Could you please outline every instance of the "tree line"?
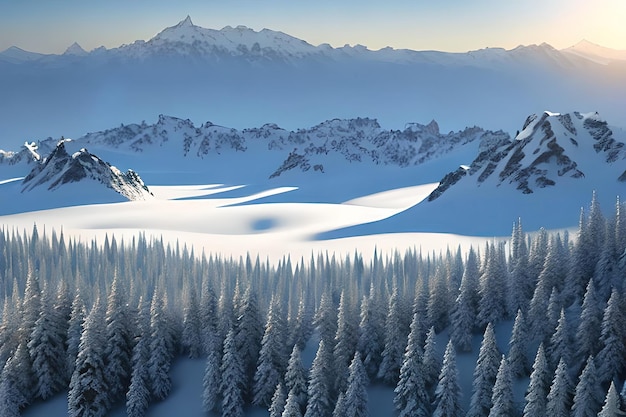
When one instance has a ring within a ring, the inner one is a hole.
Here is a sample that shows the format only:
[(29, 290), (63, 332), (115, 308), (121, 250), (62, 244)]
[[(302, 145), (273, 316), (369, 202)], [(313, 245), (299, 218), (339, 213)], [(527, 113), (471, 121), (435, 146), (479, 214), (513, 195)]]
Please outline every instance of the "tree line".
[[(342, 258), (323, 253), (293, 262), (288, 256), (275, 264), (249, 256), (234, 259), (208, 254), (140, 235), (126, 241), (107, 236), (102, 244), (65, 238), (64, 233), (33, 228), (31, 232), (0, 229), (0, 293), (3, 303), (0, 333), (0, 416), (17, 416), (29, 404), (67, 390), (70, 416), (103, 416), (114, 406), (125, 404), (128, 416), (144, 416), (151, 402), (165, 400), (171, 389), (170, 366), (180, 355), (206, 359), (202, 403), (205, 411), (228, 417), (243, 416), (251, 404), (267, 408), (271, 417), (367, 416), (367, 385), (380, 382), (394, 388), (397, 416), (613, 416), (626, 409), (626, 292), (626, 222), (623, 204), (617, 201), (614, 212), (605, 218), (594, 196), (588, 211), (582, 210), (575, 240), (565, 233), (524, 233), (521, 221), (515, 222), (510, 239), (463, 252), (459, 249), (437, 254), (410, 250), (383, 255), (376, 252), (369, 263), (358, 252)], [(474, 371), (470, 406), (463, 410), (456, 357), (473, 349), (472, 339), (483, 334)], [(507, 320), (514, 322), (507, 349), (501, 352), (496, 343), (494, 325)], [(520, 378), (530, 379), (523, 404), (514, 400), (513, 383)], [(304, 367), (300, 354), (308, 342), (318, 345), (311, 367)], [(442, 358), (435, 344), (442, 331), (449, 341)]]

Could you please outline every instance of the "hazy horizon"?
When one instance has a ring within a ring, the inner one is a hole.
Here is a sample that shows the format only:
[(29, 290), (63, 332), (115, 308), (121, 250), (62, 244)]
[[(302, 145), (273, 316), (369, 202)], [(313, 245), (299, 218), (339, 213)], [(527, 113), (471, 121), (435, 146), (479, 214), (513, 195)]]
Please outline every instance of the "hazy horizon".
[(626, 49), (626, 28), (620, 18), (626, 14), (626, 1), (606, 0), (590, 3), (579, 0), (546, 2), (531, 0), (519, 4), (482, 0), (469, 4), (456, 0), (435, 3), (431, 2), (400, 0), (390, 4), (348, 1), (338, 3), (327, 0), (309, 4), (279, 0), (260, 3), (248, 0), (219, 3), (189, 0), (174, 3), (139, 0), (131, 3), (115, 0), (100, 4), (71, 0), (60, 3), (35, 0), (30, 2), (10, 2), (0, 5), (0, 52), (12, 46), (38, 53), (61, 53), (75, 41), (88, 51), (101, 46), (112, 48), (141, 39), (148, 40), (166, 27), (173, 26), (189, 14), (196, 25), (214, 29), (243, 25), (258, 31), (264, 28), (281, 31), (316, 45), (327, 43), (335, 47), (360, 44), (374, 50), (389, 46), (397, 49), (432, 50), (463, 52), (490, 47), (514, 48), (520, 45), (548, 43), (559, 50), (572, 46), (584, 39), (612, 49)]

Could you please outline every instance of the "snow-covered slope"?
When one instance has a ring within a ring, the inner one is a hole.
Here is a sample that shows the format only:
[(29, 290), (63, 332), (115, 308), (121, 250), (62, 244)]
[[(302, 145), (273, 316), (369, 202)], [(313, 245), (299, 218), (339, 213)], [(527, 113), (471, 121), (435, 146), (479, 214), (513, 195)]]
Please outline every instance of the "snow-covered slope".
[(111, 190), (129, 200), (144, 200), (153, 196), (136, 172), (129, 170), (124, 173), (89, 152), (84, 148), (70, 155), (66, 150), (67, 140), (62, 140), (46, 158), (35, 166), (29, 174), (24, 178), (22, 192), (31, 192), (41, 188), (53, 191), (62, 187), (67, 184), (78, 183), (88, 183), (93, 187)]

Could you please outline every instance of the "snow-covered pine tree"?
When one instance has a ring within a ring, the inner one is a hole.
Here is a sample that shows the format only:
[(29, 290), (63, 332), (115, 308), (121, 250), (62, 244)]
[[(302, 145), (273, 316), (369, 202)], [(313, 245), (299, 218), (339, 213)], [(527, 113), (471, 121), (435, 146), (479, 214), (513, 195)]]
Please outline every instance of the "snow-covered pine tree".
[(389, 385), (394, 385), (398, 383), (399, 373), (402, 363), (402, 359), (404, 348), (404, 344), (402, 335), (400, 329), (399, 308), (400, 298), (398, 293), (398, 289), (394, 288), (392, 295), (389, 300), (388, 312), (385, 324), (385, 346), (382, 355), (382, 361), (377, 376)]
[(447, 345), (437, 387), (435, 391), (435, 407), (433, 417), (452, 417), (459, 416), (462, 410), (460, 404), (461, 391), (458, 380), (458, 373), (456, 365), (456, 354), (452, 341), (449, 341)]
[(345, 290), (341, 293), (337, 319), (337, 332), (335, 336), (335, 344), (333, 353), (336, 376), (334, 388), (336, 392), (343, 392), (347, 389), (348, 372), (348, 368), (356, 350), (357, 340), (358, 342), (357, 327), (353, 315), (350, 300)]
[(332, 410), (331, 388), (330, 369), (332, 366), (332, 351), (326, 345), (323, 339), (321, 339), (318, 348), (317, 352), (310, 371), (309, 381), (307, 393), (308, 399), (306, 410), (304, 417), (325, 417), (331, 414)]
[(450, 320), (449, 313), (452, 308), (451, 304), (453, 300), (450, 299), (450, 291), (447, 276), (446, 269), (442, 261), (435, 272), (434, 283), (431, 290), (428, 302), (428, 322), (435, 327), (435, 331), (438, 333), (448, 326)]
[(526, 312), (533, 293), (533, 288), (537, 278), (530, 276), (529, 266), (528, 247), (526, 243), (526, 237), (523, 231), (521, 219), (517, 219), (519, 220), (514, 224), (511, 241), (511, 251), (509, 264), (510, 268), (510, 284), (509, 305), (511, 314), (516, 311), (520, 310)]
[(105, 307), (98, 297), (85, 321), (80, 343), (74, 372), (71, 379), (68, 396), (68, 412), (70, 417), (78, 417), (87, 416), (100, 417), (105, 415), (107, 411), (107, 406), (110, 402), (108, 396), (108, 389), (104, 372), (104, 348), (106, 344), (105, 333)]
[(202, 327), (200, 307), (196, 287), (194, 283), (188, 283), (188, 293), (185, 301), (185, 305), (183, 311), (183, 320), (182, 345), (183, 351), (187, 353), (190, 358), (197, 358), (201, 356), (204, 351), (203, 344)]
[(83, 297), (79, 289), (77, 289), (73, 299), (68, 327), (67, 342), (67, 352), (66, 359), (67, 379), (70, 379), (73, 373), (79, 348), (80, 340), (83, 328), (83, 324), (87, 313)]
[(493, 388), (492, 395), (492, 406), (487, 417), (510, 417), (515, 415), (514, 399), (513, 395), (512, 378), (507, 358), (503, 355), (501, 361)]
[[(7, 360), (0, 375), (0, 417), (19, 417), (21, 409), (25, 407), (30, 401), (25, 392), (20, 389), (20, 378), (22, 378), (20, 367), (18, 361), (19, 357), (17, 355)], [(26, 351), (23, 347), (21, 351)]]
[(169, 320), (165, 312), (165, 297), (160, 291), (155, 290), (152, 300), (150, 311), (151, 318), (150, 323), (151, 340), (150, 349), (151, 353), (147, 363), (152, 395), (155, 399), (160, 400), (164, 399), (169, 393), (171, 389), (171, 380), (169, 374), (173, 352), (171, 351), (170, 344), (171, 331), (169, 327)]
[(572, 408), (572, 417), (595, 417), (601, 408), (604, 396), (598, 376), (593, 354), (588, 359), (586, 365), (581, 374), (577, 385), (575, 391)]
[(560, 314), (556, 329), (550, 340), (546, 354), (548, 359), (549, 366), (551, 369), (555, 369), (560, 359), (562, 359), (567, 363), (571, 362), (571, 355), (572, 357), (571, 347), (573, 343), (569, 333), (568, 323), (565, 314), (565, 312), (562, 308)]
[(601, 334), (600, 341), (602, 346), (597, 356), (596, 361), (598, 376), (601, 383), (607, 383), (612, 380), (617, 380), (626, 367), (626, 348), (625, 344), (626, 336), (624, 312), (622, 311), (623, 305), (621, 298), (617, 290), (614, 289), (606, 306), (601, 326)]
[(261, 349), (259, 353), (257, 366), (254, 378), (253, 403), (257, 405), (268, 407), (270, 404), (273, 390), (282, 379), (287, 360), (287, 355), (285, 351), (286, 339), (286, 321), (281, 306), (281, 302), (279, 297), (273, 296), (270, 306), (265, 327), (265, 331), (261, 343)]
[(601, 335), (602, 309), (600, 306), (600, 301), (597, 299), (593, 282), (590, 280), (587, 286), (584, 298), (578, 327), (576, 335), (577, 349), (576, 353), (577, 361), (584, 363), (589, 356), (597, 354), (598, 348), (598, 341)]
[(333, 410), (332, 417), (345, 417), (346, 415), (346, 403), (345, 394), (344, 392), (340, 392), (339, 394)]
[(474, 375), (472, 391), (473, 391), (468, 412), (467, 417), (486, 417), (492, 407), (492, 390), (495, 383), (501, 359), (501, 355), (497, 347), (493, 326), (490, 322), (485, 330), (473, 376)]
[(349, 367), (349, 374), (347, 383), (347, 387), (345, 395), (345, 417), (368, 417), (368, 409), (367, 405), (368, 401), (368, 395), (366, 390), (368, 383), (368, 377), (363, 366), (359, 353), (357, 351)]
[(461, 282), (460, 290), (455, 303), (453, 305), (453, 310), (451, 314), (451, 338), (460, 351), (467, 352), (471, 351), (472, 332), (476, 324), (476, 319), (478, 311), (479, 296), (478, 291), (478, 265), (474, 249), (470, 248)]
[(281, 417), (302, 417), (301, 407), (298, 402), (297, 395), (293, 390), (289, 392), (283, 413)]
[(284, 411), (286, 403), (286, 395), (282, 383), (279, 383), (276, 388), (271, 400), (271, 403), (268, 410), (269, 412), (269, 417), (281, 417)]
[(431, 397), (434, 393), (438, 380), (442, 365), (441, 360), (436, 350), (436, 334), (433, 326), (431, 327), (427, 335), (427, 336), (423, 351), (422, 364), (422, 368), (425, 386)]
[(45, 400), (61, 390), (65, 386), (67, 373), (65, 357), (66, 353), (64, 341), (66, 330), (63, 323), (64, 317), (53, 307), (52, 295), (47, 285), (44, 284), (41, 294), (41, 312), (35, 323), (28, 345), (36, 382), (35, 389), (35, 395)]
[(618, 395), (613, 381), (612, 380), (605, 400), (604, 405), (597, 417), (616, 417), (622, 415), (626, 415), (621, 409), (620, 406), (619, 396)]
[(132, 370), (129, 389), (126, 395), (126, 411), (128, 417), (143, 417), (147, 411), (151, 395), (150, 388), (149, 374), (147, 364), (150, 353), (150, 311), (148, 302), (142, 297), (140, 297), (138, 308), (137, 325), (136, 324), (137, 334), (135, 344), (131, 359)]
[(566, 362), (561, 358), (557, 366), (547, 398), (546, 415), (557, 417), (569, 417), (571, 405), (571, 397), (572, 383), (571, 383)]
[(124, 289), (121, 286), (119, 277), (116, 271), (111, 287), (107, 302), (105, 321), (106, 325), (105, 336), (107, 342), (104, 350), (106, 383), (109, 388), (109, 393), (108, 398), (112, 403), (123, 397), (127, 390), (130, 377), (129, 372), (132, 353), (132, 324)]
[(332, 350), (334, 347), (334, 339), (337, 330), (336, 309), (332, 300), (332, 296), (328, 289), (322, 293), (319, 306), (314, 318), (314, 326), (319, 333), (322, 340), (324, 340), (326, 347)]
[(363, 295), (360, 310), (360, 320), (358, 332), (359, 336), (357, 344), (357, 349), (360, 353), (365, 367), (370, 377), (375, 377), (378, 371), (381, 360), (381, 354), (384, 347), (384, 338), (383, 325), (380, 319), (382, 315), (380, 311), (377, 299), (374, 292), (374, 286), (371, 284), (369, 296)]
[(302, 364), (300, 350), (297, 344), (295, 344), (292, 350), (285, 375), (285, 386), (289, 393), (289, 396), (293, 396), (299, 406), (301, 411), (305, 409), (307, 400), (307, 376), (306, 371)]
[(540, 344), (533, 365), (533, 370), (530, 376), (530, 382), (525, 397), (525, 406), (523, 412), (523, 417), (541, 417), (546, 416), (547, 398), (550, 387), (550, 380), (547, 361), (544, 349), (543, 344)]
[(408, 337), (408, 342), (405, 351), (403, 363), (400, 372), (400, 377), (397, 385), (395, 389), (394, 405), (399, 412), (399, 417), (425, 417), (429, 416), (431, 400), (428, 396), (422, 372), (422, 364), (423, 356), (419, 333), (420, 327), (418, 323), (421, 319), (417, 313), (415, 313), (410, 327), (411, 331)]
[(528, 339), (526, 325), (522, 311), (518, 310), (513, 326), (511, 338), (509, 342), (509, 347), (508, 358), (511, 372), (514, 377), (519, 377), (527, 375), (529, 366), (528, 363), (527, 351)]
[(202, 396), (203, 402), (203, 410), (206, 412), (210, 412), (216, 409), (220, 395), (221, 379), (221, 375), (220, 364), (221, 356), (218, 351), (219, 347), (216, 343), (212, 343), (206, 346), (207, 354), (205, 369), (203, 380), (203, 392)]
[(487, 255), (486, 263), (483, 274), (480, 278), (480, 287), (479, 292), (480, 296), (479, 307), (479, 312), (477, 318), (480, 325), (485, 326), (489, 323), (495, 323), (505, 318), (507, 311), (507, 302), (508, 272), (504, 263), (504, 252), (503, 245), (500, 244), (496, 247), (493, 243)]
[(224, 341), (222, 362), (221, 367), (221, 381), (222, 407), (222, 417), (243, 417), (244, 413), (243, 408), (244, 403), (243, 398), (244, 367), (243, 362), (239, 355), (235, 341), (235, 337), (234, 330), (230, 329)]

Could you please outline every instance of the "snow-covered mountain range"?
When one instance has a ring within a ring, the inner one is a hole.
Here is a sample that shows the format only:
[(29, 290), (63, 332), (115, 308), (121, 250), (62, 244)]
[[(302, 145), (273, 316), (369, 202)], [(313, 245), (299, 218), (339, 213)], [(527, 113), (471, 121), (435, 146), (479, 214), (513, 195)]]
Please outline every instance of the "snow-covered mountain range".
[(522, 46), (509, 50), (489, 48), (463, 53), (385, 49), (374, 51), (360, 45), (334, 48), (329, 45), (313, 45), (284, 33), (265, 29), (258, 31), (241, 26), (213, 30), (197, 26), (189, 17), (150, 38), (109, 49), (101, 47), (88, 52), (77, 44), (71, 45), (62, 55), (40, 54), (13, 47), (0, 53), (0, 110), (4, 116), (0, 131), (1, 143), (21, 143), (50, 135), (76, 137), (123, 122), (127, 124), (140, 120), (153, 120), (159, 114), (183, 115), (197, 122), (208, 117), (220, 124), (242, 129), (271, 121), (292, 130), (335, 117), (343, 118), (374, 117), (386, 128), (400, 129), (407, 120), (437, 120), (445, 130), (458, 130), (476, 124), (491, 129), (516, 130), (520, 114), (528, 114), (539, 108), (594, 109), (612, 120), (618, 120), (619, 109), (626, 107), (626, 74), (620, 52), (588, 47), (585, 43), (560, 51), (547, 44)]

